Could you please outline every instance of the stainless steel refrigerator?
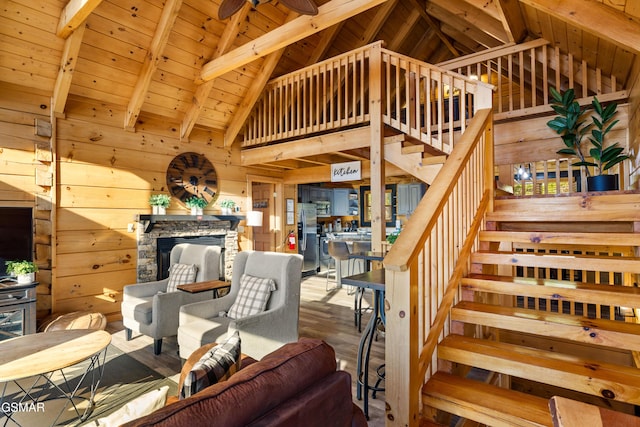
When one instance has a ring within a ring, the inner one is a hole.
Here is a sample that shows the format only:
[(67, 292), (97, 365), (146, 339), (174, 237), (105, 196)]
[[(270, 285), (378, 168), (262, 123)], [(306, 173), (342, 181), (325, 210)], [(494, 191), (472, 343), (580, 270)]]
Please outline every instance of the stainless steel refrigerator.
[(315, 274), (319, 268), (319, 236), (317, 232), (317, 215), (316, 206), (311, 203), (298, 203), (298, 250), (299, 254), (303, 255), (303, 274)]

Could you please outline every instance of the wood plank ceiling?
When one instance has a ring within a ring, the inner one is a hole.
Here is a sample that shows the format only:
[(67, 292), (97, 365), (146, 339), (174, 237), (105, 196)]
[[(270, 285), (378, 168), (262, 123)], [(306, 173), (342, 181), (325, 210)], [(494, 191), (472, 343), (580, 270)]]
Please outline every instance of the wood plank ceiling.
[[(186, 140), (195, 126), (225, 133), (226, 144), (233, 143), (251, 107), (269, 79), (380, 39), (392, 50), (432, 63), (436, 63), (513, 42), (517, 43), (541, 37), (606, 72), (613, 72), (620, 83), (626, 85), (640, 45), (640, 0), (372, 0), (316, 0), (320, 12), (316, 17), (299, 16), (275, 0), (252, 9), (249, 1), (239, 13), (224, 21), (217, 20), (219, 0), (2, 0), (3, 11), (0, 17), (0, 80), (6, 84), (27, 86), (53, 97), (53, 110), (61, 114), (70, 104), (92, 102), (120, 107), (124, 112), (123, 127), (135, 131), (136, 124), (148, 118), (159, 118), (180, 128), (181, 137)], [(284, 162), (277, 166), (287, 169), (366, 157), (366, 149), (306, 158), (304, 163), (293, 161)]]

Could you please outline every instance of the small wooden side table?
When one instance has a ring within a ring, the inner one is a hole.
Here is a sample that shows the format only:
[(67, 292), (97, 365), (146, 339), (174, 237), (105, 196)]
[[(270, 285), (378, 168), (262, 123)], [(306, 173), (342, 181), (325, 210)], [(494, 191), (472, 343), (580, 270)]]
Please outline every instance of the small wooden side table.
[(213, 291), (213, 298), (219, 298), (219, 290), (231, 287), (231, 283), (225, 281), (215, 280), (212, 281), (208, 281), (178, 285), (177, 289), (185, 292), (194, 293), (198, 293), (208, 291)]

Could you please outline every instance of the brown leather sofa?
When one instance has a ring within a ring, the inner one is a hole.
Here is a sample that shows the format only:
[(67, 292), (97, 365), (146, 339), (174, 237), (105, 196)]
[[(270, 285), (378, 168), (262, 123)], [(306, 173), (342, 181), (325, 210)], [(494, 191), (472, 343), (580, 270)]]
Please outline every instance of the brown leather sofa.
[(299, 426), (311, 427), (344, 426), (368, 426), (362, 410), (352, 402), (350, 373), (338, 371), (334, 349), (323, 341), (316, 339), (302, 338), (297, 342), (287, 344), (256, 362), (248, 358), (243, 359), (241, 369), (227, 380), (213, 385), (184, 400), (175, 401), (149, 415), (123, 425), (127, 427), (152, 426), (156, 427), (253, 426), (280, 426), (284, 427)]

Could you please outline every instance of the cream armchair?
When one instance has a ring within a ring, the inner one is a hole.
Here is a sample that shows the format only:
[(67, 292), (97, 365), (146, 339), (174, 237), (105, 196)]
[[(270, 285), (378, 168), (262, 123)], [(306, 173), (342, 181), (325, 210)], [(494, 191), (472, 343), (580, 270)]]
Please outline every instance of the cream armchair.
[[(212, 291), (192, 294), (178, 290), (168, 292), (167, 287), (171, 278), (171, 272), (170, 277), (162, 280), (124, 286), (121, 308), (123, 324), (126, 329), (126, 339), (130, 341), (133, 331), (154, 338), (154, 355), (160, 355), (163, 338), (177, 335), (179, 310), (182, 305), (212, 298)], [(197, 266), (196, 278), (188, 282), (200, 282), (220, 279), (220, 270), (221, 248), (217, 246), (212, 246), (183, 243), (177, 245), (171, 250), (169, 271), (175, 264), (192, 265)]]
[[(241, 337), (241, 352), (258, 360), (286, 343), (298, 341), (298, 328), (301, 278), (302, 274), (302, 256), (295, 254), (288, 254), (272, 252), (242, 251), (237, 254), (234, 260), (230, 293), (220, 298), (185, 305), (181, 307), (179, 317), (178, 340), (180, 358), (187, 359), (191, 353), (206, 343), (219, 342), (237, 330)], [(272, 291), (264, 311), (244, 317), (235, 319), (225, 316), (237, 299), (243, 274), (261, 278), (269, 278), (274, 280), (276, 289)]]

